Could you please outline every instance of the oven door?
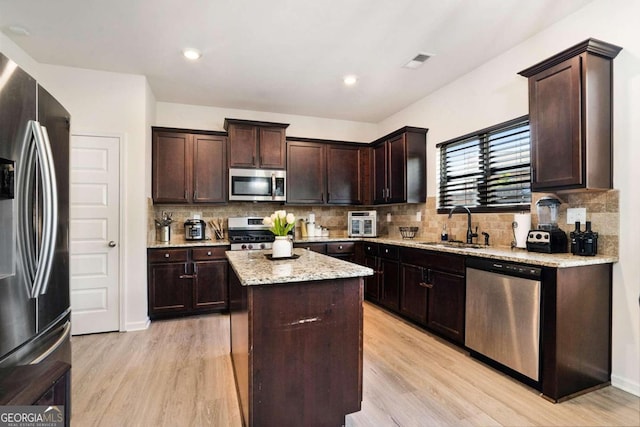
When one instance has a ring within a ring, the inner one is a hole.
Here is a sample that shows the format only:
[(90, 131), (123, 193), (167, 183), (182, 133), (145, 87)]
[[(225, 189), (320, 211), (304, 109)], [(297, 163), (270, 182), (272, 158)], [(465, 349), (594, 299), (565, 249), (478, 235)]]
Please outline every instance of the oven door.
[(286, 201), (286, 185), (285, 181), (286, 177), (286, 171), (282, 170), (246, 169), (229, 169), (229, 201)]

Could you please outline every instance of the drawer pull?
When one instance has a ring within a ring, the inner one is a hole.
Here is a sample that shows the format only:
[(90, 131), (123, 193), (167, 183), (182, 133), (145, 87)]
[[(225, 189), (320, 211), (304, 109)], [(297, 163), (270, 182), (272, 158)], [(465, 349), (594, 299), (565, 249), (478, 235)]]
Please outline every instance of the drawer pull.
[(193, 275), (186, 274), (184, 275), (180, 275), (179, 278), (182, 279), (192, 279), (196, 277), (197, 276)]
[(212, 252), (210, 251), (208, 251), (207, 254), (207, 256), (212, 256)]
[(343, 246), (341, 245), (339, 245), (338, 249), (341, 250), (343, 249)]
[(426, 283), (422, 282), (419, 282), (418, 285), (425, 288), (431, 289), (433, 288), (433, 284)]
[(170, 256), (170, 254), (169, 253), (165, 253), (164, 256), (165, 258), (169, 258)]

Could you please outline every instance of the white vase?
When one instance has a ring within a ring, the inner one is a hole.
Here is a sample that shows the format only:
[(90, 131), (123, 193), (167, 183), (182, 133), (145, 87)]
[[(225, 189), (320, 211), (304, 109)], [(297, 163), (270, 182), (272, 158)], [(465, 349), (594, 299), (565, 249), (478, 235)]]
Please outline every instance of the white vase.
[(292, 243), (288, 236), (275, 236), (275, 240), (272, 246), (272, 257), (275, 258), (292, 257)]

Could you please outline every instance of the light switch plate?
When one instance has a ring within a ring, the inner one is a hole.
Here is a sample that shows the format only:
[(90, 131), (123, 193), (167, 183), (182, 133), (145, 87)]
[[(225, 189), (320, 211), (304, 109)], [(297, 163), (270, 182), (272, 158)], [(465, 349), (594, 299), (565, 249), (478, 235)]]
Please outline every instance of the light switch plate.
[(419, 222), (421, 221), (421, 211), (417, 211), (416, 214), (416, 221)]
[(391, 222), (391, 213), (387, 213), (387, 214), (386, 218), (387, 222)]
[(579, 221), (583, 224), (586, 223), (586, 208), (568, 208), (567, 211), (567, 224), (575, 224), (575, 222)]

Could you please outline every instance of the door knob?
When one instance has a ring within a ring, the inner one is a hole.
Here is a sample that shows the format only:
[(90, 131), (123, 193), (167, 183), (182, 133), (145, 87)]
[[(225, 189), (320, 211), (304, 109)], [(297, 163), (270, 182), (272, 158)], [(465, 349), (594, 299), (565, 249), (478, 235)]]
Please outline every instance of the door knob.
[(108, 244), (108, 246), (112, 248), (116, 246), (116, 242), (114, 241), (110, 241)]

